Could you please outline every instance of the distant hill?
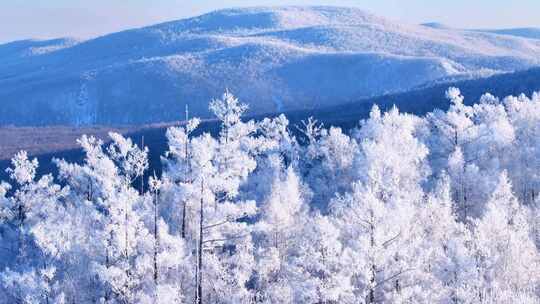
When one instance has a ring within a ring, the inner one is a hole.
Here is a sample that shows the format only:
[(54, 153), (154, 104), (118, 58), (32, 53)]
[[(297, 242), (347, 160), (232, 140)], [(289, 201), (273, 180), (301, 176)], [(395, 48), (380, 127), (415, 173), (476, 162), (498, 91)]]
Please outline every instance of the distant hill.
[(427, 23), (423, 23), (420, 25), (424, 26), (437, 29), (450, 29), (452, 28), (442, 23), (436, 22), (429, 22)]
[[(348, 130), (357, 126), (360, 120), (367, 117), (373, 104), (378, 104), (382, 110), (388, 110), (394, 105), (398, 106), (401, 111), (421, 115), (431, 111), (436, 108), (447, 109), (449, 103), (445, 96), (445, 92), (450, 85), (459, 87), (464, 95), (466, 103), (470, 104), (477, 101), (483, 93), (490, 92), (496, 96), (502, 97), (524, 93), (528, 95), (540, 90), (540, 68), (536, 68), (525, 71), (498, 75), (484, 79), (469, 80), (443, 84), (399, 94), (388, 95), (315, 110), (306, 110), (290, 111), (285, 113), (290, 121), (292, 132), (297, 132), (295, 125), (301, 125), (302, 120), (312, 116), (318, 120), (326, 126), (338, 126)], [(42, 165), (40, 173), (53, 172), (55, 168), (50, 161), (53, 157), (66, 158), (72, 161), (81, 161), (83, 156), (75, 141), (79, 137), (83, 134), (91, 134), (107, 141), (107, 132), (112, 131), (120, 132), (132, 138), (135, 142), (140, 143), (144, 140), (144, 144), (150, 148), (151, 171), (155, 170), (159, 173), (161, 169), (160, 162), (160, 156), (168, 149), (165, 134), (167, 127), (184, 123), (179, 121), (173, 123), (124, 128), (97, 127), (87, 128), (61, 127), (29, 128), (0, 128), (0, 136), (2, 143), (0, 150), (0, 181), (8, 178), (4, 170), (9, 164), (9, 159), (13, 154), (22, 149), (28, 150), (30, 154), (38, 157)], [(220, 125), (214, 120), (205, 120), (197, 131), (217, 134)], [(270, 113), (266, 115), (253, 116), (246, 118), (259, 120), (266, 116), (274, 116), (280, 113)]]
[(512, 36), (528, 38), (533, 39), (540, 39), (540, 28), (515, 28), (511, 29), (506, 29), (484, 30), (476, 30), (480, 32), (494, 33), (496, 34)]
[(43, 41), (27, 40), (0, 45), (0, 125), (33, 126), (62, 125), (102, 125), (143, 124), (178, 120), (187, 103), (195, 116), (208, 117), (207, 103), (228, 88), (250, 105), (250, 114), (299, 110), (315, 110), (381, 95), (398, 93), (444, 81), (482, 78), (498, 73), (528, 69), (540, 64), (540, 41), (499, 34), (415, 25), (400, 24), (353, 8), (323, 7), (265, 7), (221, 10), (200, 16), (111, 34), (85, 41), (59, 39)]
[[(533, 39), (540, 39), (540, 28), (528, 27), (520, 28), (496, 29), (473, 29), (468, 31), (472, 31), (488, 33), (503, 35), (519, 37)], [(420, 25), (427, 27), (438, 29), (442, 29), (449, 30), (455, 29), (442, 23), (436, 22), (427, 22)]]
[(524, 71), (496, 75), (487, 78), (449, 82), (396, 94), (391, 94), (311, 111), (294, 111), (286, 114), (295, 121), (309, 116), (313, 116), (329, 125), (336, 125), (347, 129), (356, 126), (359, 119), (367, 117), (373, 104), (377, 104), (382, 110), (387, 110), (396, 105), (401, 111), (421, 115), (432, 111), (437, 108), (445, 110), (450, 106), (444, 92), (451, 86), (458, 87), (461, 91), (465, 98), (465, 103), (470, 104), (477, 102), (482, 95), (487, 92), (501, 98), (511, 95), (516, 96), (522, 94), (530, 95), (536, 92), (540, 92), (540, 68), (535, 68)]

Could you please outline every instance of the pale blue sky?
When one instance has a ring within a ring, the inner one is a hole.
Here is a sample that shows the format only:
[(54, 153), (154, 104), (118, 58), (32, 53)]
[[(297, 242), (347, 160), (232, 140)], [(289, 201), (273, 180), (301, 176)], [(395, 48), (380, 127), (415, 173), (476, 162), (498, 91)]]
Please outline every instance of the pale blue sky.
[(68, 36), (86, 38), (120, 30), (198, 15), (213, 10), (228, 7), (268, 5), (330, 5), (359, 7), (375, 14), (399, 21), (410, 23), (419, 23), (435, 21), (456, 27), (471, 28), (540, 27), (540, 0), (330, 0), (322, 1), (288, 0), (275, 1), (261, 0), (102, 0), (0, 0), (0, 43), (27, 38), (51, 38)]

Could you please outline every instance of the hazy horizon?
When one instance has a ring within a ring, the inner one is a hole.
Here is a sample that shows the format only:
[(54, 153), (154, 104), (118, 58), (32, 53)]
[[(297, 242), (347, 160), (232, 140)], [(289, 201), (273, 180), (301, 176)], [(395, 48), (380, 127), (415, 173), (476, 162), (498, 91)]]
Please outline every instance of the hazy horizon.
[(194, 2), (182, 3), (165, 0), (157, 0), (149, 4), (139, 0), (130, 1), (129, 6), (124, 3), (109, 3), (104, 0), (77, 2), (62, 0), (37, 1), (30, 3), (19, 0), (15, 0), (8, 3), (0, 3), (0, 17), (6, 25), (7, 31), (0, 31), (0, 43), (28, 39), (47, 39), (65, 37), (86, 39), (122, 30), (191, 17), (224, 8), (263, 6), (309, 5), (320, 5), (356, 7), (371, 13), (400, 22), (415, 24), (430, 22), (438, 22), (456, 28), (481, 28), (485, 29), (531, 27), (540, 27), (540, 20), (534, 12), (540, 11), (540, 2), (532, 0), (519, 1), (521, 5), (508, 5), (508, 2), (500, 0), (481, 0), (473, 2), (463, 0), (432, 2), (425, 0), (416, 0), (404, 2), (392, 0), (373, 1), (359, 0), (308, 1), (302, 0), (271, 1), (259, 0), (251, 1), (225, 1), (205, 0)]

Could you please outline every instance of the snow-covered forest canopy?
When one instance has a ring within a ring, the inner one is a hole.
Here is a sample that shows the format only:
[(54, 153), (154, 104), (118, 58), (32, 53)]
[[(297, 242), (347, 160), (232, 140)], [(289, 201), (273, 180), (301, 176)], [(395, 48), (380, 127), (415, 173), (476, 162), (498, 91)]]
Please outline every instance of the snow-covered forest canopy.
[[(309, 120), (302, 126), (289, 126), (285, 115), (256, 121), (241, 120), (247, 107), (229, 93), (211, 102), (210, 108), (222, 125), (217, 138), (205, 133), (195, 136), (198, 118), (167, 131), (169, 149), (162, 157), (163, 171), (160, 177), (148, 170), (148, 149), (112, 132), (108, 143), (84, 135), (79, 141), (87, 156), (82, 164), (56, 160), (59, 176), (37, 176), (38, 163), (23, 152), (16, 154), (8, 171), (12, 180), (0, 186), (0, 303), (398, 303), (539, 303), (540, 295), (540, 95), (498, 98), (486, 93), (474, 106), (465, 105), (459, 89), (451, 88), (446, 92), (451, 106), (447, 111), (436, 110), (422, 117), (399, 112), (396, 107), (383, 114), (375, 105), (368, 119), (361, 120), (351, 133)], [(150, 176), (148, 186), (140, 183), (141, 176)]]

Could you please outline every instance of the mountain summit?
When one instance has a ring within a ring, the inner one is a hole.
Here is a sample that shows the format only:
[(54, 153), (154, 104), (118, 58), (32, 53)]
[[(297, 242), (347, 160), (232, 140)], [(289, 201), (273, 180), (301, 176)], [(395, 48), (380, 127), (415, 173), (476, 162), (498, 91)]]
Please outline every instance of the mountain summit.
[(207, 103), (227, 88), (249, 105), (252, 114), (256, 113), (319, 108), (383, 94), (404, 91), (442, 81), (490, 76), (497, 73), (527, 69), (540, 64), (540, 40), (481, 32), (401, 24), (351, 8), (329, 7), (274, 7), (220, 10), (196, 17), (115, 33), (85, 41), (62, 39), (46, 41), (21, 41), (0, 45), (0, 96), (3, 106), (0, 110), (1, 124), (32, 125), (69, 124), (74, 125), (107, 124), (134, 124), (178, 120), (187, 103), (194, 115), (208, 117)]

